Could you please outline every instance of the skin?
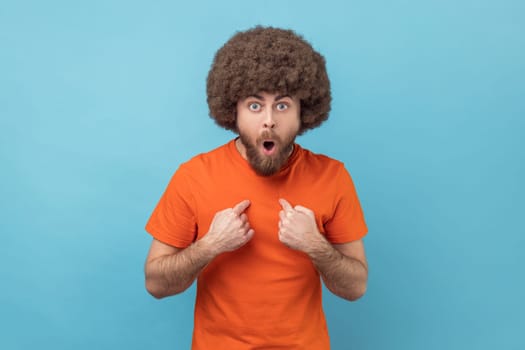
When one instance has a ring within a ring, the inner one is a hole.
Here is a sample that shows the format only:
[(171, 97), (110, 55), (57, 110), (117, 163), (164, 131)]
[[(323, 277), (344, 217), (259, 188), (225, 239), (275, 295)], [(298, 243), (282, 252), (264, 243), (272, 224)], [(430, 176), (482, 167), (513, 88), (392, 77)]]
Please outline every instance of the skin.
[[(188, 247), (183, 249), (171, 246), (154, 239), (147, 257), (145, 267), (146, 289), (157, 299), (181, 293), (191, 285), (205, 266), (221, 253), (238, 249), (248, 242), (255, 233), (251, 227), (244, 212), (250, 204), (250, 200), (245, 200), (230, 208), (217, 212), (206, 235)], [(300, 205), (293, 206), (285, 199), (279, 199), (282, 209), (279, 213), (278, 235), (281, 242), (291, 249), (302, 251), (308, 255), (319, 272), (327, 288), (336, 295), (348, 300), (355, 300), (361, 297), (366, 291), (368, 268), (362, 240), (333, 245), (327, 241), (317, 228), (314, 214), (311, 210)], [(300, 126), (300, 102), (292, 97), (262, 92), (256, 95), (240, 100), (237, 105), (237, 127), (242, 137), (236, 140), (236, 146), (241, 155), (251, 163), (254, 168), (261, 167), (260, 171), (276, 172), (283, 166), (293, 150), (293, 143)], [(264, 140), (271, 140), (275, 143), (271, 150), (264, 149)]]
[(359, 240), (343, 244), (331, 245), (317, 229), (314, 212), (309, 209), (299, 205), (292, 207), (290, 203), (284, 199), (280, 199), (279, 202), (283, 208), (279, 213), (279, 240), (289, 248), (305, 252), (310, 258), (319, 272), (327, 288), (333, 293), (347, 300), (355, 300), (361, 297), (366, 291), (368, 271), (363, 242)]
[[(300, 102), (295, 98), (285, 95), (269, 94), (263, 92), (241, 100), (237, 104), (237, 127), (240, 136), (236, 141), (237, 148), (241, 155), (251, 163), (253, 169), (260, 175), (267, 176), (277, 173), (285, 163), (292, 152), (295, 139), (300, 127)], [(273, 148), (269, 150), (264, 148), (264, 140), (273, 142)]]
[(174, 247), (154, 239), (151, 245), (148, 255), (145, 268), (146, 288), (150, 294), (157, 298), (161, 298), (180, 293), (187, 289), (193, 282), (204, 267), (218, 255), (224, 252), (236, 250), (248, 242), (253, 236), (254, 232), (251, 228), (244, 212), (250, 203), (247, 199), (232, 207), (221, 211), (215, 214), (207, 234), (201, 239), (184, 249)]

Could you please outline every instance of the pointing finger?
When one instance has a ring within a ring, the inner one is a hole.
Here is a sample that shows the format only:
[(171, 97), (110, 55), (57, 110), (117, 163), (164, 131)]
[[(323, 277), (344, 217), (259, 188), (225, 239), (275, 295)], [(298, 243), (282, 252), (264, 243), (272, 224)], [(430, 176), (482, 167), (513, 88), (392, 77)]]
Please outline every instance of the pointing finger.
[(293, 209), (290, 203), (284, 199), (280, 198), (282, 199), (279, 199), (279, 203), (280, 203), (284, 210), (284, 211), (288, 211), (293, 210)]
[(283, 224), (288, 222), (290, 217), (291, 217), (292, 213), (290, 211), (284, 212), (286, 211), (281, 210), (279, 214), (280, 220)]
[(250, 205), (250, 201), (248, 200), (244, 200), (236, 205), (233, 209), (234, 214), (239, 215), (244, 212), (249, 205)]

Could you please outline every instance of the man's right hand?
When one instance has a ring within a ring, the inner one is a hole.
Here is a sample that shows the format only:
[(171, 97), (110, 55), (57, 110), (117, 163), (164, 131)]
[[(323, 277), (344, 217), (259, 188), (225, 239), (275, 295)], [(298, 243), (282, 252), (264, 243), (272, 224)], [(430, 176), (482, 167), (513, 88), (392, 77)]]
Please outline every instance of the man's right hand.
[(202, 238), (217, 255), (221, 253), (235, 250), (241, 247), (249, 241), (253, 237), (254, 231), (250, 226), (247, 216), (244, 212), (250, 204), (250, 200), (244, 200), (232, 208), (225, 209), (216, 213), (207, 234)]

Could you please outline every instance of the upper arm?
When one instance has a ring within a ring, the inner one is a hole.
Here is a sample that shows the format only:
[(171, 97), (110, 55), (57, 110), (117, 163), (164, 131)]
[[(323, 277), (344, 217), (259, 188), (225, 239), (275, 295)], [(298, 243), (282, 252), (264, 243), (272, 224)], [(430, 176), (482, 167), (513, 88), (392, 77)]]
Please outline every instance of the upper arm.
[(147, 257), (146, 261), (146, 265), (152, 261), (162, 256), (173, 255), (179, 252), (184, 249), (172, 246), (162, 242), (154, 238), (152, 241)]
[(348, 257), (359, 261), (364, 266), (366, 270), (368, 270), (368, 266), (365, 251), (363, 240), (359, 239), (351, 242), (340, 244), (333, 244), (333, 247), (337, 250), (342, 254)]
[(165, 277), (164, 270), (159, 263), (162, 257), (172, 256), (180, 252), (182, 249), (164, 243), (154, 238), (151, 244), (144, 268), (146, 288), (150, 294), (157, 298), (161, 298), (166, 296), (175, 294), (185, 289), (182, 289), (174, 292), (170, 291), (170, 283)]

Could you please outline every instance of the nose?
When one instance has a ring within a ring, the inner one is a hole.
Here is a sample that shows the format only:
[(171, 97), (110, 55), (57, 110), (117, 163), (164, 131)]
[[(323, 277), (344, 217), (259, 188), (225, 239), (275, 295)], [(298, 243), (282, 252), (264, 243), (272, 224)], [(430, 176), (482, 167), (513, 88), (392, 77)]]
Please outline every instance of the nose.
[(263, 124), (264, 128), (273, 129), (276, 125), (275, 119), (273, 114), (273, 110), (272, 109), (268, 109), (265, 114), (264, 117)]

